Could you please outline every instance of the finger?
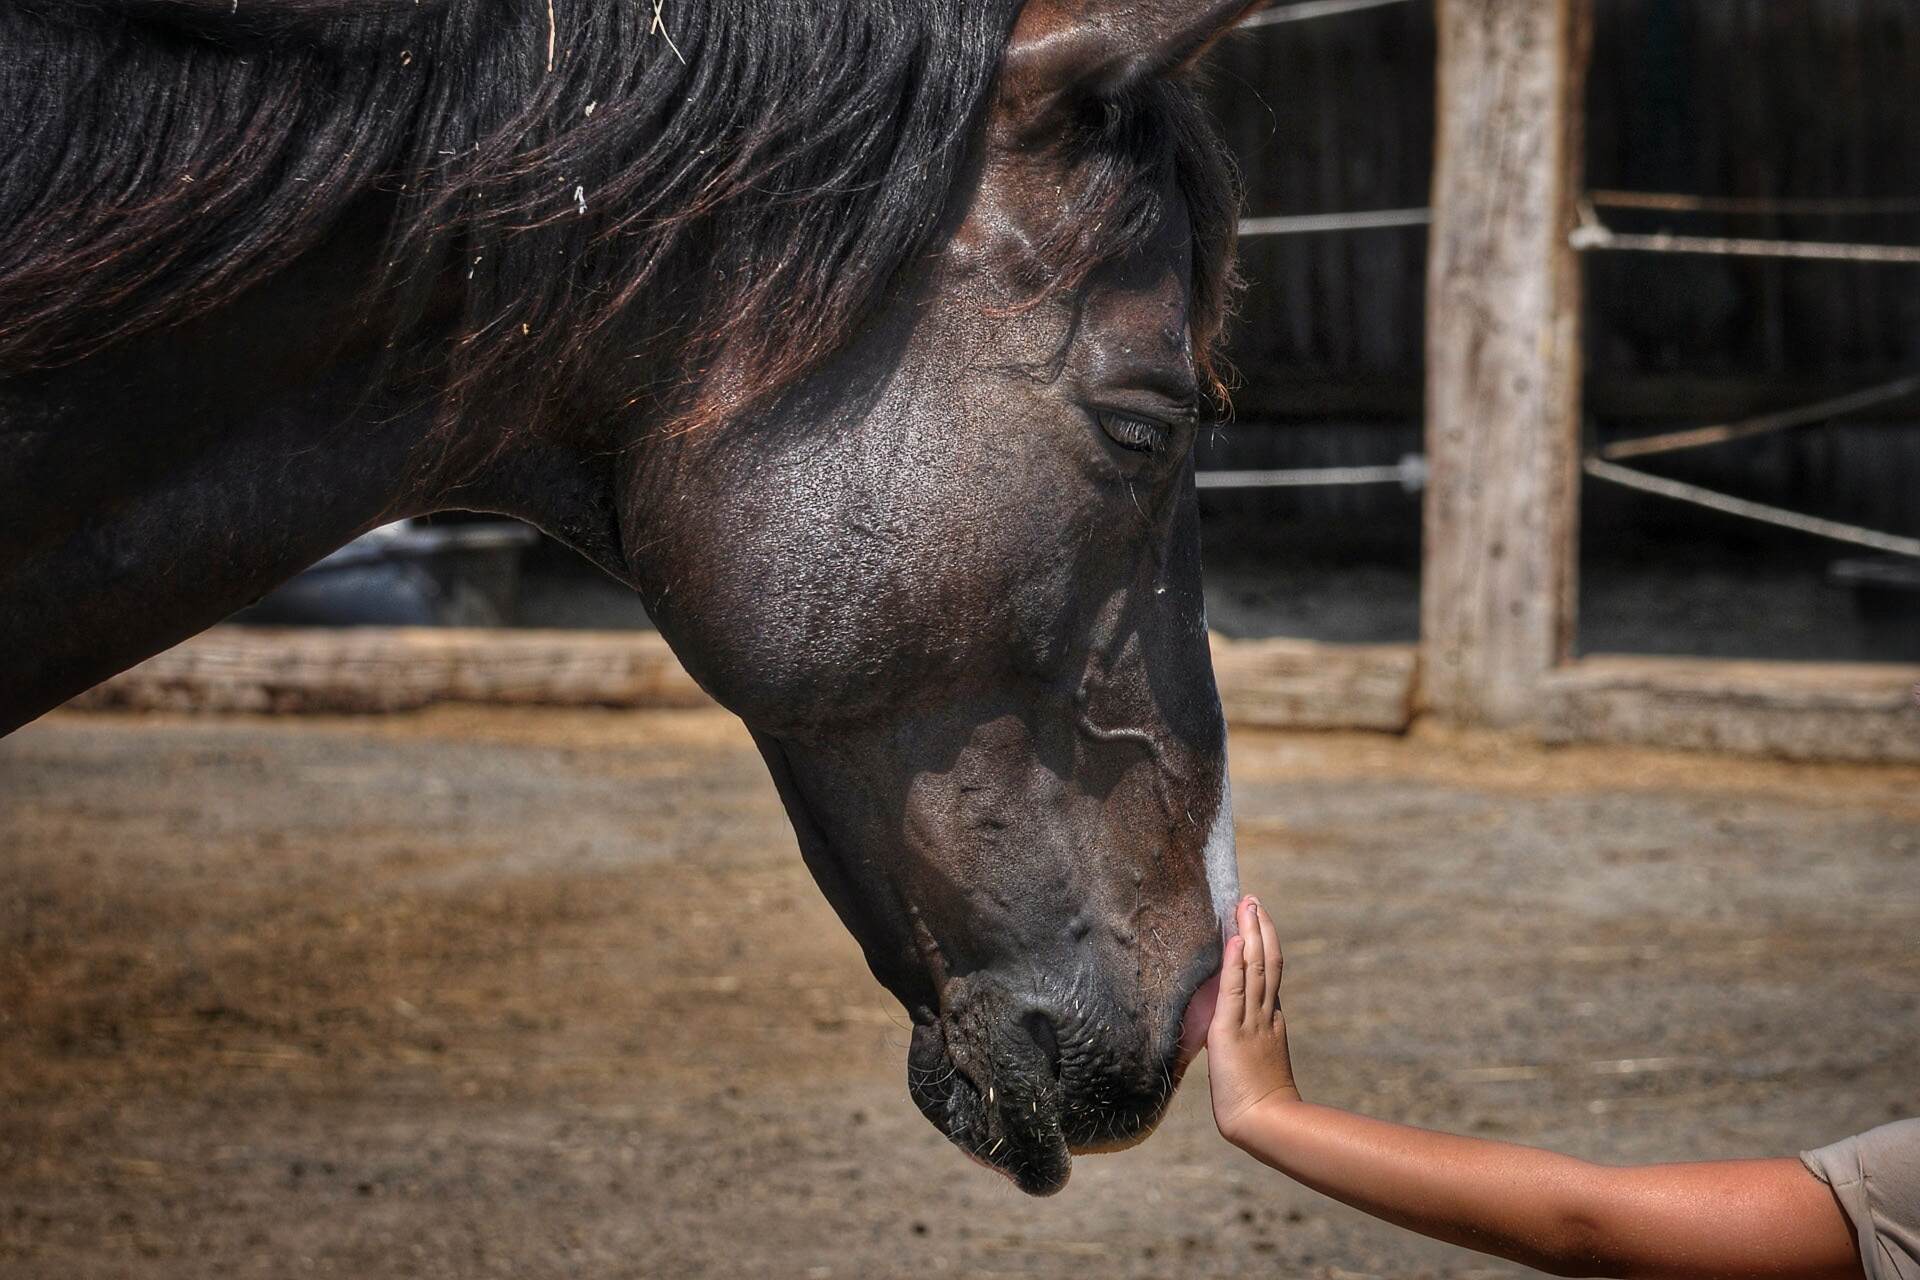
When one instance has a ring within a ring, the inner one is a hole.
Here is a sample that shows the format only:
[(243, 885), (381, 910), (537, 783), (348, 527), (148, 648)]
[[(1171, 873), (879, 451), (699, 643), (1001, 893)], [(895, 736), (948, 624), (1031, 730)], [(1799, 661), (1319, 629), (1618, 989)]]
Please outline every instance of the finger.
[(1263, 943), (1266, 963), (1263, 1009), (1270, 1011), (1277, 1007), (1280, 993), (1283, 973), (1283, 955), (1272, 917), (1256, 904), (1256, 911)]
[(1262, 1015), (1267, 963), (1264, 947), (1264, 940), (1258, 925), (1257, 905), (1250, 897), (1243, 905), (1239, 914), (1239, 921), (1245, 952), (1246, 981), (1242, 1006), (1244, 1019), (1250, 1024), (1258, 1025)]
[(1219, 993), (1210, 1026), (1210, 1033), (1229, 1034), (1239, 1025), (1243, 1013), (1246, 978), (1244, 959), (1244, 943), (1238, 935), (1228, 939), (1225, 945), (1219, 983)]

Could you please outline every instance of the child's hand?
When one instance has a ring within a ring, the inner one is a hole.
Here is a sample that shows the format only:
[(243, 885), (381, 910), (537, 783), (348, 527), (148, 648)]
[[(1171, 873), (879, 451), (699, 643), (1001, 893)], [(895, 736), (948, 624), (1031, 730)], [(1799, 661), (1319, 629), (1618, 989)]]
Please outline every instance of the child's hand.
[(1242, 901), (1235, 915), (1240, 933), (1226, 942), (1217, 1000), (1207, 1038), (1209, 1080), (1216, 1125), (1228, 1141), (1236, 1141), (1241, 1122), (1258, 1102), (1276, 1093), (1296, 1101), (1300, 1098), (1292, 1073), (1283, 1014), (1279, 999), (1283, 958), (1272, 921), (1251, 895)]

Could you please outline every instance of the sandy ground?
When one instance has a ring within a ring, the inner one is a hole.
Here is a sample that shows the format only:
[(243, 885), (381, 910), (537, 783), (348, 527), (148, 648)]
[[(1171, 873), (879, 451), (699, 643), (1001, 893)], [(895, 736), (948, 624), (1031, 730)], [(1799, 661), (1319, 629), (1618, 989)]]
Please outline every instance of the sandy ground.
[[(1282, 1181), (1223, 1144), (1212, 1131), (1198, 1070), (1159, 1134), (1131, 1152), (1082, 1160), (1062, 1195), (1032, 1202), (948, 1149), (905, 1098), (905, 1025), (805, 876), (775, 798), (744, 733), (724, 714), (442, 710), (358, 720), (187, 720), (57, 714), (0, 743), (0, 1273), (12, 1280), (147, 1277), (1114, 1275), (1493, 1276), (1519, 1269), (1398, 1233)], [(1543, 751), (1492, 737), (1234, 734), (1243, 875), (1281, 917), (1298, 1066), (1309, 1096), (1391, 1117), (1619, 1160), (1788, 1153), (1920, 1108), (1920, 770), (1810, 767), (1609, 750)]]

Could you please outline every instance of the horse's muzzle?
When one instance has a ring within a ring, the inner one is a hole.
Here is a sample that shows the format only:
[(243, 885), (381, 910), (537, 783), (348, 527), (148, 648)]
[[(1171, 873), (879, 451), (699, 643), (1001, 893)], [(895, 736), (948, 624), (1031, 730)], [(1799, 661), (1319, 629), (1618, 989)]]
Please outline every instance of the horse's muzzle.
[(909, 1055), (909, 1092), (924, 1114), (962, 1151), (1008, 1177), (1030, 1195), (1049, 1195), (1064, 1187), (1071, 1169), (1071, 1153), (1062, 1125), (1058, 1091), (1038, 1082), (1030, 1072), (990, 1070), (979, 1076), (962, 1069), (958, 1063), (978, 1058), (968, 1047), (951, 1045), (945, 1022), (915, 1025)]
[(1217, 966), (1217, 951), (1200, 960), (1169, 1006), (1146, 1017), (1121, 1011), (1113, 1001), (1079, 991), (1040, 998), (1008, 991), (983, 972), (949, 982), (939, 1020), (915, 1025), (909, 1056), (909, 1092), (923, 1113), (964, 1152), (1007, 1176), (1029, 1195), (1050, 1195), (1066, 1185), (1073, 1155), (1128, 1147), (1148, 1135), (1161, 1118), (1191, 1054), (1182, 1050), (1181, 1021), (1192, 993)]

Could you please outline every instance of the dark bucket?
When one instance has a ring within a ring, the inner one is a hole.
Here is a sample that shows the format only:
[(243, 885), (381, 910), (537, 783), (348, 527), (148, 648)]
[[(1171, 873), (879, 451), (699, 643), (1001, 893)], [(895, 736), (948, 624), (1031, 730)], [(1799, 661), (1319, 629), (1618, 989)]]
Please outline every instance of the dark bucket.
[(521, 555), (539, 536), (527, 525), (506, 521), (436, 525), (403, 521), (374, 530), (334, 552), (231, 619), (236, 624), (270, 626), (501, 626), (511, 621)]

